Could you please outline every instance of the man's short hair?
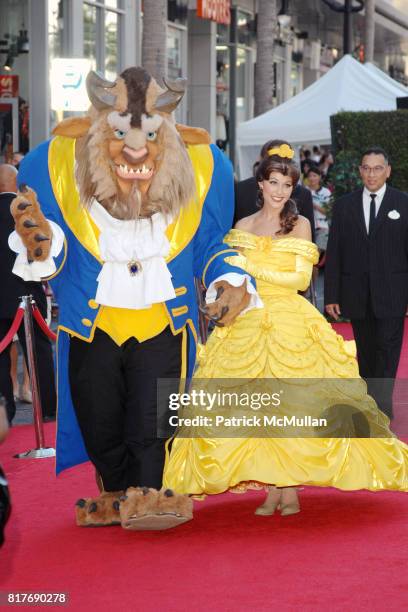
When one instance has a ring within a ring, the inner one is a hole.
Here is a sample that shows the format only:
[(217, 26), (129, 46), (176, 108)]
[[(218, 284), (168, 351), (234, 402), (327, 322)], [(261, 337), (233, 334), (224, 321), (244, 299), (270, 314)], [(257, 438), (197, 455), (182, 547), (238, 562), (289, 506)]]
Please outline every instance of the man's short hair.
[(388, 165), (389, 161), (389, 156), (383, 148), (379, 146), (373, 146), (368, 148), (362, 153), (362, 155), (361, 159), (363, 159), (365, 156), (373, 154), (378, 155), (383, 155), (384, 158)]

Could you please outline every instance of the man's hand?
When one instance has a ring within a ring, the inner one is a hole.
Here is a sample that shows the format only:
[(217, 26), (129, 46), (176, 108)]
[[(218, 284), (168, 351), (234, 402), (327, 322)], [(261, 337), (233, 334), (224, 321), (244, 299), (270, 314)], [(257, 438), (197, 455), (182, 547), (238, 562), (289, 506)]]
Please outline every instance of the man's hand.
[(329, 304), (325, 306), (326, 313), (327, 312), (333, 319), (338, 320), (341, 313), (339, 304)]
[(247, 290), (247, 279), (240, 287), (235, 287), (225, 280), (214, 283), (217, 291), (216, 301), (212, 303), (200, 308), (204, 315), (212, 321), (215, 325), (220, 326), (230, 325), (241, 312), (249, 305), (251, 296)]
[(49, 255), (51, 246), (52, 232), (51, 227), (41, 211), (35, 192), (24, 185), (21, 185), (16, 198), (12, 201), (10, 210), (14, 218), (16, 231), (21, 238), (24, 245), (27, 249), (27, 257), (29, 264), (33, 261), (43, 261), (47, 259)]

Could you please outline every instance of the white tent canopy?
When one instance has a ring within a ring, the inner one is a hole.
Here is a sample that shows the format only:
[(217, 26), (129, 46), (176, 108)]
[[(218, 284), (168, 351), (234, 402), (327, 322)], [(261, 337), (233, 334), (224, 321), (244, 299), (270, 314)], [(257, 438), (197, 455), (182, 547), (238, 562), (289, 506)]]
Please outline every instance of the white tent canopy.
[(400, 94), (398, 97), (408, 96), (408, 87), (397, 81), (390, 76), (374, 64), (369, 62), (365, 64), (364, 63), (364, 67), (372, 73), (381, 78), (388, 83), (393, 85), (400, 89)]
[(240, 174), (241, 179), (251, 175), (253, 162), (258, 158), (260, 147), (269, 139), (281, 139), (289, 141), (294, 147), (305, 143), (312, 144), (327, 144), (331, 143), (330, 116), (341, 111), (387, 111), (396, 109), (396, 98), (408, 94), (408, 89), (374, 66), (362, 65), (348, 54), (323, 76), (300, 93), (277, 107), (253, 119), (239, 125), (237, 129), (237, 143)]

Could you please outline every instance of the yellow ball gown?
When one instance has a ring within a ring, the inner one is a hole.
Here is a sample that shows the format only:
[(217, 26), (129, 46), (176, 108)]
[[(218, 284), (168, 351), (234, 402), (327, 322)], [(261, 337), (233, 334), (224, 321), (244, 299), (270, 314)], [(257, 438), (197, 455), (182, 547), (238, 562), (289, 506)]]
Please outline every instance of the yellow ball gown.
[(175, 437), (167, 450), (163, 484), (179, 493), (200, 495), (221, 493), (228, 490), (239, 492), (272, 484), (279, 486), (309, 485), (334, 487), (344, 490), (408, 490), (408, 447), (388, 430), (389, 421), (366, 392), (366, 384), (359, 376), (354, 343), (345, 341), (333, 329), (320, 312), (297, 292), (308, 288), (313, 266), (318, 260), (317, 247), (309, 241), (289, 236), (275, 239), (232, 229), (224, 240), (228, 245), (240, 249), (240, 255), (228, 258), (231, 263), (242, 268), (256, 279), (258, 292), (264, 304), (263, 309), (253, 309), (242, 315), (229, 327), (216, 328), (200, 352), (193, 382), (205, 379), (225, 379), (226, 383), (234, 379), (251, 379), (251, 385), (270, 379), (296, 379), (303, 384), (302, 395), (310, 412), (323, 396), (325, 388), (324, 378), (333, 393), (333, 385), (337, 384), (338, 404), (357, 404), (368, 421), (372, 437), (223, 437), (211, 436), (212, 428), (201, 428), (199, 437)]

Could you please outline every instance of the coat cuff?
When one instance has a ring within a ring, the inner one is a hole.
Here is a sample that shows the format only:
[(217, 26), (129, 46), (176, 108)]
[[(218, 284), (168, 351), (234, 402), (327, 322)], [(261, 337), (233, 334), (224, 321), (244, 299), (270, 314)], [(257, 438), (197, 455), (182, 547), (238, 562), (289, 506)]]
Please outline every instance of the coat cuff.
[(216, 291), (215, 283), (224, 280), (230, 283), (232, 286), (237, 287), (241, 286), (247, 278), (247, 288), (248, 292), (251, 296), (250, 303), (240, 314), (241, 315), (255, 308), (263, 308), (263, 303), (254, 286), (251, 277), (247, 274), (242, 274), (230, 272), (220, 276), (211, 283), (206, 292), (206, 303), (208, 304), (213, 303), (216, 299)]
[(56, 270), (56, 266), (53, 258), (59, 255), (63, 247), (64, 241), (64, 234), (61, 228), (55, 222), (47, 220), (51, 227), (52, 231), (52, 238), (50, 254), (48, 258), (44, 261), (34, 261), (28, 264), (27, 254), (27, 250), (21, 238), (15, 230), (9, 236), (8, 242), (10, 249), (16, 253), (17, 255), (12, 271), (16, 275), (20, 277), (25, 281), (33, 281), (38, 282), (47, 277), (52, 275)]

